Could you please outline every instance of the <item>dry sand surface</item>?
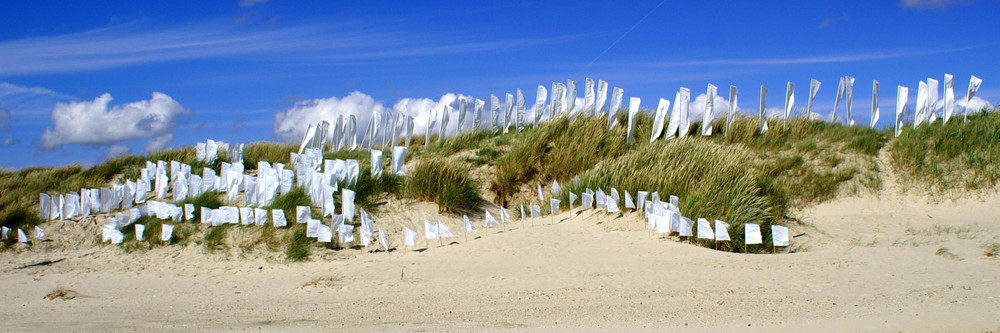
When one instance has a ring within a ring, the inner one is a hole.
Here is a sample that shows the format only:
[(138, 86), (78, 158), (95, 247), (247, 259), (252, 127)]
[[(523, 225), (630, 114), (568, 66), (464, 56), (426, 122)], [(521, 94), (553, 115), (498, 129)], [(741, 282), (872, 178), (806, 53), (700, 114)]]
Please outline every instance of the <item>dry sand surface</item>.
[[(796, 213), (804, 224), (791, 226), (795, 253), (764, 255), (724, 253), (665, 238), (650, 238), (639, 215), (631, 213), (610, 220), (604, 213), (572, 211), (526, 223), (516, 222), (463, 239), (460, 218), (444, 218), (457, 237), (440, 246), (437, 241), (418, 243), (418, 251), (401, 248), (400, 223), (416, 228), (420, 219), (437, 216), (435, 207), (426, 203), (393, 203), (376, 215), (377, 227), (394, 230), (389, 240), (395, 251), (372, 253), (364, 250), (318, 251), (308, 263), (287, 263), (259, 256), (206, 254), (199, 246), (157, 248), (147, 252), (127, 254), (112, 246), (37, 249), (0, 254), (0, 311), (4, 329), (16, 331), (208, 331), (253, 330), (308, 331), (325, 330), (430, 331), (671, 330), (718, 331), (1000, 331), (1000, 260), (984, 255), (984, 244), (1000, 243), (1000, 198), (993, 196), (934, 202), (888, 189), (876, 196), (839, 199)], [(79, 293), (75, 298), (50, 300), (42, 298), (59, 286)], [(53, 264), (21, 268), (32, 263), (66, 258)], [(49, 235), (61, 233), (49, 225)]]

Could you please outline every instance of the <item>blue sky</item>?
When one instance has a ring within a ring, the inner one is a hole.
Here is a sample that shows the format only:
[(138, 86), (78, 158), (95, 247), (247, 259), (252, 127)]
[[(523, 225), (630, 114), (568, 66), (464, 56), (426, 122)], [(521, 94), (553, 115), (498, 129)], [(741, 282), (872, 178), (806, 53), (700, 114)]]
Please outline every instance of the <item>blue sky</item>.
[(768, 107), (781, 108), (786, 81), (796, 83), (797, 106), (804, 107), (811, 77), (823, 82), (814, 110), (825, 115), (832, 111), (839, 76), (856, 76), (854, 118), (860, 125), (868, 122), (872, 79), (880, 80), (881, 127), (891, 125), (897, 85), (910, 86), (911, 110), (919, 81), (955, 74), (955, 96), (964, 100), (970, 74), (984, 79), (977, 96), (994, 105), (1000, 98), (1000, 69), (995, 60), (1000, 51), (1000, 26), (994, 21), (1000, 2), (932, 0), (822, 2), (815, 1), (713, 2), (648, 1), (617, 5), (601, 1), (507, 2), (483, 5), (465, 1), (417, 2), (270, 1), (168, 2), (120, 1), (86, 2), (44, 1), (2, 2), (0, 13), (0, 168), (98, 163), (111, 154), (186, 145), (210, 139), (239, 143), (266, 140), (287, 141), (291, 136), (277, 134), (277, 114), (286, 122), (348, 112), (366, 112), (373, 107), (395, 108), (400, 101), (443, 102), (455, 93), (482, 99), (523, 89), (531, 102), (537, 86), (575, 79), (582, 90), (585, 77), (604, 80), (625, 90), (625, 97), (641, 97), (643, 108), (654, 109), (659, 98), (672, 99), (678, 87), (690, 87), (694, 99), (712, 82), (727, 99), (729, 84), (740, 87), (740, 108), (756, 111), (760, 84), (769, 87)]

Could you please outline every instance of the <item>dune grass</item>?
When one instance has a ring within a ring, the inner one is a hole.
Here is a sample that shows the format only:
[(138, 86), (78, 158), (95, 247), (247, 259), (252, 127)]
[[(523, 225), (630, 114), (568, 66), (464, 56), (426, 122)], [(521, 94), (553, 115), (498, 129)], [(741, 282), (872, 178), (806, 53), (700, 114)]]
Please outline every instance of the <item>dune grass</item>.
[(263, 161), (269, 162), (272, 166), (276, 163), (289, 164), (291, 153), (298, 151), (299, 145), (296, 143), (281, 143), (260, 141), (246, 145), (243, 152), (244, 166), (245, 170), (257, 170), (258, 162)]
[(442, 211), (461, 213), (477, 210), (483, 201), (480, 195), (479, 190), (474, 181), (469, 175), (467, 170), (443, 159), (432, 159), (419, 162), (409, 176), (407, 187), (407, 194), (416, 199), (437, 202)]
[(970, 115), (968, 123), (964, 123), (962, 118), (953, 118), (946, 124), (940, 121), (914, 129), (910, 126), (904, 128), (900, 136), (894, 139), (890, 145), (892, 164), (901, 181), (937, 194), (951, 191), (976, 190), (995, 188), (1000, 180), (1000, 120), (1000, 114), (995, 110), (984, 110), (978, 113)]

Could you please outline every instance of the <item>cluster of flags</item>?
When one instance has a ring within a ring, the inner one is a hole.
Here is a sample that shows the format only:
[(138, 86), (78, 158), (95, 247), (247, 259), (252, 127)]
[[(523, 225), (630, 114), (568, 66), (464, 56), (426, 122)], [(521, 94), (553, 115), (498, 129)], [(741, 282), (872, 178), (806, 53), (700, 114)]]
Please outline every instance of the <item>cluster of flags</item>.
[(210, 163), (208, 164), (214, 163), (218, 156), (218, 151), (224, 151), (228, 153), (228, 161), (234, 163), (238, 162), (243, 163), (243, 158), (244, 144), (231, 145), (222, 141), (217, 141), (209, 139), (203, 143), (200, 142), (195, 144), (196, 157), (196, 161)]
[[(19, 243), (28, 243), (29, 241), (27, 234), (23, 230), (19, 228), (9, 228), (3, 225), (0, 229), (0, 240), (4, 240), (13, 239), (11, 233), (12, 230), (16, 230), (16, 241)], [(34, 226), (34, 230), (33, 239), (40, 241), (45, 239), (45, 233), (43, 229), (38, 226)]]

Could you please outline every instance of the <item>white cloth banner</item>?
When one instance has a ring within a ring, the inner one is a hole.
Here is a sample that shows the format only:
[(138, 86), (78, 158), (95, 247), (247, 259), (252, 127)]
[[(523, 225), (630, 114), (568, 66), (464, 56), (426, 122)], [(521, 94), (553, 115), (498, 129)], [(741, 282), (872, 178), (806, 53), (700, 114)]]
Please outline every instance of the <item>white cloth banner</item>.
[(317, 242), (322, 243), (327, 243), (332, 242), (333, 233), (332, 228), (323, 224), (320, 224), (317, 231)]
[(904, 126), (903, 120), (903, 116), (908, 99), (908, 88), (900, 85), (897, 89), (897, 99), (895, 117), (895, 136), (898, 137), (901, 133)]
[(268, 212), (266, 209), (256, 208), (254, 210), (254, 224), (258, 226), (263, 226), (267, 223), (268, 219)]
[(715, 235), (709, 222), (709, 221), (703, 218), (698, 218), (697, 223), (697, 238), (702, 239), (714, 239)]
[(638, 113), (641, 102), (641, 99), (638, 97), (630, 97), (630, 99), (627, 128), (627, 135), (626, 140), (628, 144), (634, 144), (634, 134), (636, 118)]
[(603, 80), (599, 80), (597, 85), (596, 102), (594, 111), (594, 115), (600, 116), (601, 117), (605, 116), (607, 100), (607, 96), (608, 82)]
[(400, 146), (392, 147), (392, 160), (391, 169), (393, 174), (397, 176), (405, 176), (405, 159), (408, 149), (408, 148)]
[(795, 100), (794, 93), (794, 89), (795, 85), (791, 82), (788, 82), (786, 88), (786, 93), (783, 126), (787, 126), (787, 123), (791, 116), (791, 113), (794, 108)]
[(542, 216), (541, 213), (540, 205), (530, 205), (531, 215), (532, 218), (539, 218)]
[(811, 79), (810, 86), (809, 96), (807, 102), (807, 113), (811, 116), (813, 112), (813, 104), (814, 100), (817, 95), (821, 85), (821, 82), (815, 79)]
[(581, 196), (581, 208), (586, 209), (592, 209), (593, 207), (594, 196), (592, 194), (586, 193), (582, 193)]
[(714, 100), (717, 94), (717, 87), (711, 83), (707, 85), (707, 90), (705, 104), (705, 109), (703, 113), (702, 128), (702, 136), (712, 136), (712, 123), (714, 120), (714, 116), (713, 112), (714, 108)]
[(475, 228), (473, 226), (471, 222), (471, 221), (467, 215), (464, 215), (465, 228), (465, 232), (468, 233), (473, 233), (477, 232)]
[(680, 236), (688, 237), (693, 236), (694, 221), (690, 219), (685, 217), (681, 217), (681, 221), (680, 228), (678, 231)]
[(509, 214), (505, 208), (503, 207), (499, 208), (501, 209), (500, 212), (501, 222), (506, 223), (511, 221), (511, 218)]
[(385, 250), (388, 251), (389, 249), (385, 232), (380, 228), (379, 230), (378, 228), (379, 236), (379, 241), (382, 245)]
[(623, 89), (618, 87), (614, 87), (612, 95), (611, 106), (608, 112), (609, 117), (608, 122), (608, 127), (609, 131), (614, 128), (617, 124), (617, 116), (621, 109), (623, 104)]
[(748, 223), (744, 224), (745, 230), (744, 229), (745, 237), (745, 241), (744, 243), (748, 245), (753, 244), (762, 244), (762, 238), (759, 225), (757, 224), (752, 224)]
[(310, 218), (307, 222), (306, 233), (307, 237), (311, 238), (315, 238), (318, 237), (319, 227), (322, 223), (322, 221), (321, 220), (313, 219)]
[(161, 236), (160, 240), (164, 242), (170, 241), (172, 238), (173, 231), (175, 227), (174, 225), (168, 224), (161, 224)]
[(438, 231), (439, 225), (438, 223), (429, 221), (430, 220), (425, 220), (425, 239), (438, 239), (439, 235)]
[(575, 209), (574, 204), (574, 203), (578, 197), (577, 195), (571, 192), (570, 194), (569, 192), (569, 203), (570, 209)]
[(417, 236), (417, 232), (406, 227), (404, 227), (404, 242), (405, 246), (415, 246), (415, 240)]
[(280, 209), (271, 209), (271, 217), (274, 227), (283, 227), (287, 225), (287, 221), (284, 212), (284, 210)]
[(945, 125), (952, 116), (954, 112), (955, 107), (954, 80), (954, 75), (945, 73), (944, 78), (944, 89), (943, 112), (943, 118)]
[(296, 206), (296, 222), (301, 224), (302, 223), (307, 223), (311, 218), (311, 207), (307, 206)]
[(377, 179), (381, 176), (383, 169), (382, 162), (383, 152), (379, 150), (371, 150), (371, 174), (373, 179)]
[(345, 188), (346, 189), (342, 189), (342, 214), (347, 221), (352, 222), (354, 221), (355, 213), (355, 198), (356, 192)]
[(731, 226), (727, 223), (719, 220), (715, 220), (715, 241), (731, 241), (728, 229)]
[(577, 96), (577, 82), (573, 80), (569, 79), (566, 86), (566, 91), (564, 95), (565, 100), (563, 112), (561, 113), (568, 114), (573, 114), (575, 107), (575, 103)]
[(500, 224), (499, 223), (492, 215), (488, 210), (485, 210), (485, 223), (486, 227), (495, 226), (499, 226)]
[(982, 83), (982, 79), (979, 78), (973, 75), (971, 76), (965, 105), (964, 108), (964, 121), (968, 122), (967, 121), (968, 116), (969, 112), (969, 105), (972, 99), (980, 87)]
[(738, 109), (738, 89), (735, 85), (731, 85), (729, 101), (729, 105), (726, 122), (725, 134), (727, 137), (731, 127), (734, 120), (737, 115)]
[(43, 220), (49, 220), (51, 216), (51, 211), (52, 213), (51, 207), (52, 205), (51, 198), (48, 194), (42, 193), (40, 195), (39, 205), (40, 217)]
[(45, 234), (44, 230), (40, 227), (38, 226), (34, 226), (34, 238), (37, 239), (43, 239), (45, 238)]
[(873, 80), (871, 112), (870, 120), (871, 118), (870, 127), (874, 129), (880, 117), (880, 112), (878, 104), (878, 97), (880, 86), (879, 80)]
[(541, 121), (541, 119), (545, 112), (545, 108), (547, 97), (548, 92), (544, 85), (538, 85), (536, 95), (536, 102), (534, 106), (533, 124), (536, 125)]
[(768, 130), (767, 118), (765, 113), (766, 109), (765, 104), (766, 106), (766, 95), (769, 90), (762, 85), (760, 89), (759, 117), (759, 120), (761, 124), (760, 130), (760, 134), (765, 134)]
[(347, 224), (342, 224), (338, 226), (339, 242), (342, 246), (344, 244), (348, 244), (354, 241), (354, 226)]
[(784, 226), (772, 225), (771, 227), (773, 246), (789, 246), (789, 233), (788, 228)]
[(920, 80), (918, 88), (916, 104), (916, 110), (914, 114), (914, 128), (916, 128), (924, 122), (928, 120), (927, 118), (928, 112), (927, 83)]
[(134, 228), (136, 240), (139, 241), (143, 241), (144, 237), (145, 225), (139, 224), (134, 224)]
[(559, 212), (560, 205), (561, 201), (557, 199), (552, 198), (551, 200), (550, 198), (550, 208), (551, 214), (558, 214)]
[(242, 225), (251, 225), (255, 223), (255, 220), (253, 215), (254, 211), (252, 207), (239, 207), (240, 221)]
[(584, 105), (583, 110), (584, 114), (589, 115), (593, 115), (595, 110), (595, 83), (593, 79), (588, 77), (585, 82), (584, 101)]
[(628, 191), (624, 191), (624, 196), (625, 198), (624, 203), (624, 207), (636, 210), (636, 205), (635, 205), (629, 192)]
[(680, 106), (675, 110), (679, 112), (678, 120), (678, 137), (685, 138), (690, 131), (689, 109), (690, 107), (690, 89), (685, 87), (681, 87), (679, 93), (679, 102), (675, 102), (675, 104)]
[[(508, 133), (510, 130), (510, 126), (515, 125), (513, 120), (514, 114), (515, 104), (514, 95), (510, 93), (505, 93), (504, 116), (504, 129), (503, 133)], [(442, 127), (442, 132), (444, 132), (445, 127)]]
[[(663, 131), (665, 119), (669, 109), (670, 105), (670, 101), (664, 98), (660, 98), (654, 117), (654, 120), (650, 141), (651, 143), (661, 136)], [(668, 136), (672, 136), (672, 133), (667, 133)], [(673, 118), (671, 117), (671, 123)], [(673, 129), (676, 131), (676, 128)]]

